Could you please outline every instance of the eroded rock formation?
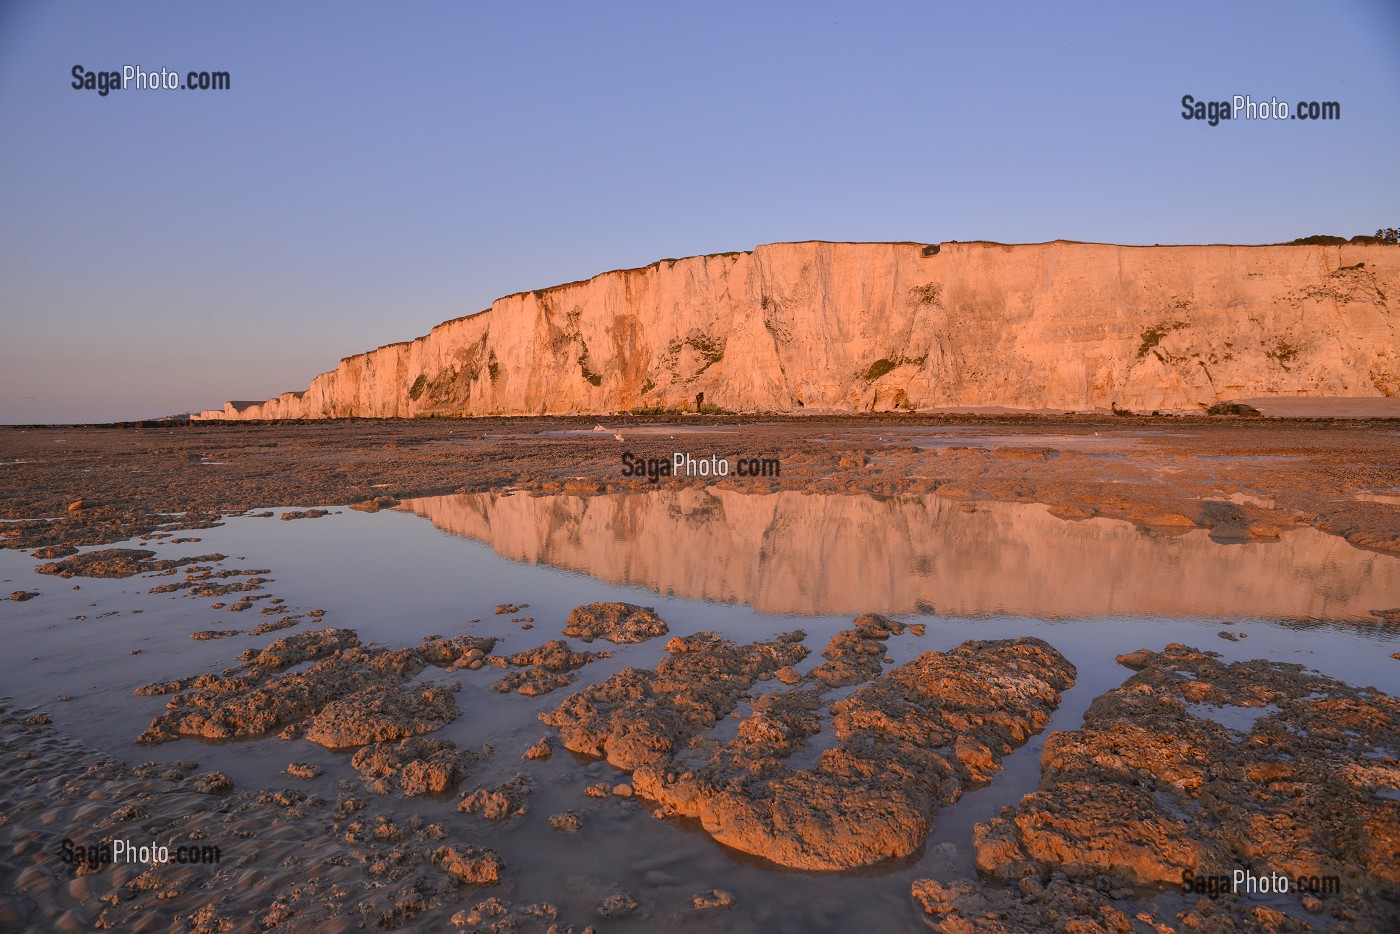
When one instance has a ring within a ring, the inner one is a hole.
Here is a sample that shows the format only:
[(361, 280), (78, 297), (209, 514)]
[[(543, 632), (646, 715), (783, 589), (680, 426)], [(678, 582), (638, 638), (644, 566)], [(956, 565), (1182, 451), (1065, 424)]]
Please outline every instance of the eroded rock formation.
[(953, 406), (1200, 410), (1219, 401), (1258, 396), (1392, 396), (1400, 392), (1400, 250), (1382, 245), (1136, 247), (1056, 241), (1042, 244), (944, 243), (937, 249), (914, 243), (782, 243), (740, 252), (673, 260), (498, 299), (488, 311), (443, 323), (422, 337), (346, 358), (305, 389), (262, 402), (231, 402), (196, 418), (252, 419), (611, 412), (638, 407), (697, 408), (699, 402), (737, 411), (882, 410)]
[(610, 653), (576, 652), (561, 640), (552, 640), (542, 645), (513, 654), (499, 659), (514, 668), (492, 686), (496, 690), (505, 693), (513, 690), (525, 696), (538, 696), (575, 682), (577, 670), (599, 658), (611, 657)]
[[(1162, 901), (1137, 918), (1157, 930), (1306, 930), (1293, 919), (1306, 912), (1317, 927), (1376, 932), (1393, 930), (1400, 919), (1400, 808), (1395, 804), (1400, 782), (1394, 751), (1400, 746), (1400, 701), (1373, 688), (1354, 688), (1291, 664), (1262, 661), (1222, 663), (1217, 655), (1174, 644), (1160, 652), (1140, 651), (1119, 658), (1138, 673), (1091, 704), (1080, 730), (1051, 734), (1043, 748), (1041, 788), (975, 830), (977, 867), (986, 876), (1010, 886), (916, 881), (912, 892), (939, 930), (1127, 930), (1124, 901), (1139, 889), (1186, 892), (1185, 908), (1162, 917)], [(1232, 888), (1234, 871), (1288, 879), (1289, 892), (1264, 906)], [(1102, 922), (1102, 928), (1083, 927), (1089, 917)]]
[(216, 554), (170, 559), (155, 559), (155, 552), (147, 549), (123, 548), (111, 548), (79, 554), (59, 561), (39, 565), (35, 569), (37, 573), (53, 575), (64, 578), (79, 576), (94, 578), (123, 578), (146, 573), (170, 570), (178, 567), (200, 563), (222, 561), (225, 556)]
[[(450, 639), (434, 639), (412, 648), (392, 650), (363, 647), (354, 631), (330, 628), (279, 639), (261, 651), (249, 650), (242, 656), (246, 664), (223, 672), (143, 685), (133, 692), (139, 696), (169, 695), (166, 712), (156, 717), (136, 741), (150, 746), (186, 737), (226, 740), (254, 738), (282, 728), (285, 739), (300, 735), (337, 750), (403, 739), (436, 730), (460, 714), (449, 689), (430, 684), (408, 687), (404, 684), (431, 665), (447, 670), (490, 651), (496, 640), (465, 635)], [(277, 672), (308, 661), (316, 662), (304, 671)]]
[(655, 613), (654, 608), (616, 602), (599, 602), (574, 608), (562, 633), (590, 643), (597, 638), (603, 638), (616, 644), (637, 643), (667, 634), (669, 630), (665, 622)]
[[(792, 668), (806, 653), (797, 633), (745, 647), (705, 634), (672, 640), (655, 672), (627, 670), (577, 694), (541, 719), (557, 728), (567, 748), (605, 757), (616, 766), (633, 771), (633, 790), (658, 804), (658, 815), (694, 818), (717, 841), (786, 866), (810, 870), (850, 869), (913, 853), (927, 836), (934, 814), (971, 785), (986, 781), (999, 769), (999, 760), (1045, 725), (1076, 674), (1072, 665), (1043, 641), (1034, 638), (966, 643), (948, 653), (930, 652), (881, 674), (888, 661), (884, 642), (908, 627), (871, 613), (831, 640), (820, 663), (803, 677)], [(826, 711), (836, 740), (807, 768), (791, 761), (823, 727)], [(704, 735), (746, 698), (751, 708), (727, 743)], [(758, 681), (775, 679), (793, 685), (789, 690), (753, 691)], [(864, 683), (848, 697), (833, 699), (827, 692)]]
[(626, 770), (664, 762), (734, 709), (745, 692), (762, 677), (799, 661), (809, 653), (801, 643), (804, 634), (799, 630), (772, 641), (740, 645), (709, 632), (674, 638), (667, 645), (668, 656), (652, 671), (630, 667), (572, 696), (554, 711), (541, 714), (541, 719), (558, 730), (565, 747), (577, 752), (605, 757), (614, 765)]
[[(994, 642), (968, 642), (947, 653), (929, 652), (876, 678), (845, 699), (830, 704), (836, 743), (807, 768), (790, 768), (785, 761), (819, 730), (820, 688), (808, 687), (759, 697), (735, 737), (699, 769), (679, 774), (655, 768), (640, 769), (633, 775), (637, 792), (660, 802), (671, 813), (696, 818), (717, 841), (783, 865), (808, 870), (849, 869), (911, 854), (925, 840), (937, 810), (959, 798), (966, 787), (989, 780), (999, 768), (999, 760), (1048, 722), (1063, 690), (1073, 683), (1075, 668), (1043, 641), (1029, 638)], [(870, 645), (848, 646), (856, 655), (869, 653)]]

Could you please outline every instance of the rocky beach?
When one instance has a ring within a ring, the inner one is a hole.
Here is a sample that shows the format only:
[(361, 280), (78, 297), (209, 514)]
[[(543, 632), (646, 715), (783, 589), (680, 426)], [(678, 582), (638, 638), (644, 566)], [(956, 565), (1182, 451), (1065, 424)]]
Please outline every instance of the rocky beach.
[[(14, 428), (0, 430), (6, 641), (0, 877), (6, 927), (63, 930), (778, 930), (1391, 931), (1400, 917), (1400, 705), (1400, 513), (1400, 432), (1390, 420), (1051, 416), (810, 416), (791, 419), (697, 416), (365, 421)], [(676, 451), (728, 462), (777, 462), (767, 476), (627, 476), (622, 455), (668, 462)], [(196, 860), (130, 863), (109, 855), (116, 840)]]

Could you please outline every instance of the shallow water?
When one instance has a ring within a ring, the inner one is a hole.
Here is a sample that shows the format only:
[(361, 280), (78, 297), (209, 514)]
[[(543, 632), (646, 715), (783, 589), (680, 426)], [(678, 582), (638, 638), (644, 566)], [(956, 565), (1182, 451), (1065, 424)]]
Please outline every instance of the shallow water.
[(1370, 620), (1370, 611), (1391, 606), (1400, 594), (1400, 559), (1356, 549), (1343, 540), (1307, 527), (1285, 532), (1275, 541), (1217, 542), (1208, 530), (1152, 530), (1107, 517), (1065, 522), (1040, 504), (980, 502), (968, 504), (938, 496), (817, 495), (799, 492), (753, 494), (709, 487), (598, 496), (483, 493), (417, 499), (402, 505), (452, 533), (490, 544), (498, 554), (524, 562), (578, 571), (600, 580), (718, 603), (736, 603), (779, 614), (939, 613), (946, 615), (1020, 614), (1047, 617), (1220, 615), (1299, 620)]
[[(814, 656), (858, 612), (880, 611), (928, 625), (926, 634), (889, 640), (895, 663), (972, 639), (1039, 635), (1080, 669), (1048, 728), (1003, 761), (1003, 773), (940, 813), (926, 847), (903, 863), (856, 874), (815, 875), (774, 869), (715, 844), (691, 824), (654, 820), (636, 800), (586, 798), (586, 784), (625, 781), (623, 772), (558, 750), (551, 760), (523, 763), (519, 754), (547, 731), (536, 716), (559, 705), (571, 688), (535, 699), (490, 690), (500, 671), (425, 672), (423, 680), (460, 683), (463, 716), (434, 735), (467, 747), (494, 746), (493, 758), (472, 769), (465, 790), (529, 773), (536, 783), (526, 816), (498, 826), (456, 812), (455, 801), (394, 800), (384, 805), (444, 822), (454, 840), (489, 844), (517, 871), (495, 895), (519, 901), (553, 900), (569, 923), (583, 925), (610, 884), (623, 885), (651, 914), (608, 925), (612, 931), (714, 925), (681, 913), (695, 893), (719, 886), (737, 897), (723, 918), (726, 930), (923, 929), (908, 891), (913, 878), (969, 876), (972, 828), (1038, 785), (1040, 750), (1049, 731), (1076, 729), (1092, 699), (1129, 677), (1114, 655), (1181, 641), (1235, 660), (1261, 657), (1303, 664), (1353, 684), (1395, 688), (1400, 632), (1377, 623), (1368, 611), (1400, 604), (1400, 559), (1367, 552), (1310, 529), (1287, 532), (1274, 543), (1220, 544), (1202, 530), (1167, 536), (1108, 519), (1062, 522), (1038, 504), (977, 504), (975, 513), (940, 497), (847, 496), (695, 490), (591, 497), (478, 494), (418, 500), (372, 516), (345, 510), (316, 520), (234, 517), (190, 543), (132, 542), (165, 558), (223, 552), (222, 568), (271, 568), (263, 592), (285, 599), (285, 612), (327, 611), (284, 632), (207, 641), (187, 638), (196, 629), (248, 629), (271, 616), (213, 610), (208, 604), (236, 600), (148, 592), (182, 574), (112, 580), (62, 579), (34, 574), (36, 558), (0, 550), (0, 582), (42, 594), (29, 602), (0, 602), (2, 692), (49, 712), (57, 729), (127, 761), (191, 759), (226, 772), (242, 787), (297, 787), (334, 799), (340, 780), (358, 781), (346, 754), (275, 738), (217, 745), (186, 740), (146, 749), (132, 743), (165, 701), (131, 696), (137, 685), (234, 665), (239, 652), (294, 632), (325, 626), (354, 628), (364, 640), (395, 646), (468, 632), (502, 637), (497, 655), (556, 639), (571, 608), (600, 599), (653, 605), (677, 635), (710, 629), (747, 642), (802, 627)], [(660, 639), (634, 646), (593, 645), (616, 653), (581, 670), (577, 688), (631, 665), (651, 667), (665, 652)], [(549, 830), (548, 815), (566, 808), (584, 814), (585, 829), (569, 836)], [(280, 774), (293, 760), (320, 764), (327, 772), (310, 783)], [(1205, 711), (1247, 731), (1256, 711)], [(519, 613), (496, 615), (494, 607), (505, 602), (530, 604)]]
[(817, 438), (812, 440), (833, 443), (840, 441), (907, 445), (924, 450), (942, 450), (950, 447), (1047, 448), (1085, 452), (1136, 450), (1148, 447), (1151, 438), (1162, 436), (1163, 432), (1155, 430), (1115, 431), (1110, 434), (1088, 433), (1004, 434), (989, 433), (983, 428), (971, 426), (942, 426), (937, 428), (904, 427), (900, 428), (859, 427), (841, 429), (839, 438)]

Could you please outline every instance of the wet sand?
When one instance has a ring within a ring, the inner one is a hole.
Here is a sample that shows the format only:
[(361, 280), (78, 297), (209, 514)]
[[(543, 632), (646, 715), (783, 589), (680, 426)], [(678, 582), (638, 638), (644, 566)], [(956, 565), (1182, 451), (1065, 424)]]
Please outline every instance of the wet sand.
[[(602, 419), (609, 431), (593, 432), (597, 417), (577, 418), (320, 422), (316, 423), (0, 429), (0, 518), (14, 520), (2, 531), (6, 547), (112, 542), (166, 526), (177, 513), (191, 529), (227, 513), (268, 505), (313, 506), (510, 489), (540, 492), (599, 492), (710, 485), (740, 490), (939, 495), (1033, 502), (1141, 523), (1213, 528), (1223, 522), (1269, 524), (1279, 529), (1308, 524), (1362, 547), (1400, 554), (1395, 510), (1378, 509), (1359, 497), (1400, 490), (1400, 421), (1167, 418), (868, 416), (803, 418), (767, 421), (736, 417), (699, 417), (652, 422), (631, 418)], [(778, 458), (779, 477), (713, 479), (624, 477), (621, 454), (667, 460), (677, 451), (699, 456)], [(1269, 509), (1247, 502), (1221, 516), (1203, 503), (1240, 493), (1274, 503)]]
[[(649, 423), (597, 418), (0, 430), (0, 474), (6, 489), (0, 574), (19, 597), (0, 605), (12, 657), (4, 666), (4, 814), (0, 823), (0, 928), (162, 930), (655, 930), (1045, 930), (1393, 930), (1400, 912), (1392, 854), (1400, 837), (1400, 739), (1393, 697), (1400, 649), (1400, 427), (1394, 422), (1099, 418), (712, 418)], [(227, 851), (220, 864), (74, 870), (58, 858), (64, 837), (91, 842), (118, 833), (174, 845), (215, 841)], [(1238, 864), (1341, 879), (1330, 897), (1184, 897), (1175, 883), (1183, 867), (1223, 871)], [(722, 479), (624, 477), (620, 454), (780, 459), (779, 477)], [(1131, 726), (1154, 753), (1124, 772), (1104, 743)], [(1084, 787), (1134, 804), (1095, 809), (1075, 803)], [(594, 599), (656, 608), (581, 612)], [(1167, 828), (1150, 844), (1131, 835), (1139, 826)], [(1047, 818), (1080, 808), (1079, 824)]]

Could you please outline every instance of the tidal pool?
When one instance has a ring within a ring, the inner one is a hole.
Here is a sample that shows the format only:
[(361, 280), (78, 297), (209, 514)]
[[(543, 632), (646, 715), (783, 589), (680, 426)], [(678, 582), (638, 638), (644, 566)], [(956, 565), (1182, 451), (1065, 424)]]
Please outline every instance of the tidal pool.
[[(236, 600), (149, 591), (182, 575), (99, 580), (38, 575), (29, 554), (0, 550), (0, 580), (12, 590), (40, 591), (32, 601), (0, 603), (6, 651), (0, 661), (1, 692), (49, 714), (60, 731), (126, 761), (191, 759), (229, 774), (240, 788), (295, 787), (333, 799), (346, 782), (360, 788), (348, 754), (275, 738), (218, 744), (189, 740), (138, 748), (133, 740), (164, 707), (164, 698), (132, 696), (139, 684), (229, 668), (243, 650), (325, 625), (353, 629), (367, 642), (406, 647), (430, 635), (476, 634), (501, 638), (496, 655), (519, 651), (556, 638), (574, 606), (609, 599), (654, 606), (676, 636), (708, 630), (745, 642), (801, 628), (813, 653), (798, 669), (809, 670), (832, 635), (861, 613), (879, 612), (926, 625), (926, 634), (892, 637), (888, 651), (895, 664), (969, 640), (1038, 635), (1070, 659), (1080, 673), (1047, 728), (1005, 759), (1002, 773), (939, 813), (925, 847), (907, 860), (858, 873), (816, 874), (782, 871), (723, 848), (687, 822), (657, 820), (636, 800), (586, 798), (587, 784), (624, 782), (624, 772), (559, 750), (548, 761), (520, 762), (522, 750), (550, 732), (537, 718), (573, 692), (628, 667), (653, 667), (663, 654), (665, 638), (632, 646), (592, 645), (615, 654), (581, 668), (576, 684), (536, 698), (492, 691), (499, 669), (424, 673), (421, 680), (461, 684), (462, 717), (432, 735), (468, 748), (493, 747), (491, 758), (472, 768), (462, 790), (497, 784), (525, 771), (535, 780), (527, 815), (501, 827), (458, 813), (452, 800), (385, 799), (383, 807), (443, 822), (451, 841), (489, 845), (513, 868), (508, 884), (480, 895), (558, 904), (562, 920), (582, 927), (609, 886), (625, 887), (648, 914), (609, 923), (609, 930), (704, 927), (738, 931), (836, 929), (923, 930), (908, 888), (914, 878), (970, 876), (972, 827), (1037, 787), (1040, 750), (1049, 731), (1077, 729), (1091, 700), (1129, 677), (1114, 655), (1179, 642), (1220, 653), (1226, 661), (1261, 658), (1299, 663), (1351, 684), (1394, 688), (1399, 670), (1400, 632), (1370, 614), (1400, 604), (1400, 559), (1364, 551), (1312, 529), (1286, 531), (1273, 542), (1220, 543), (1203, 530), (1164, 534), (1106, 518), (1065, 522), (1038, 504), (963, 503), (934, 496), (759, 494), (693, 489), (598, 496), (475, 494), (418, 499), (375, 515), (346, 511), (298, 522), (240, 516), (192, 534), (198, 542), (132, 541), (166, 559), (220, 552), (219, 568), (268, 569), (260, 594), (284, 600), (277, 613), (325, 613), (281, 632), (249, 636), (267, 600), (237, 614), (226, 608)], [(687, 913), (690, 896), (716, 887), (736, 896), (720, 921)], [(577, 835), (551, 831), (547, 816), (567, 808), (586, 815)], [(309, 783), (282, 774), (293, 760), (321, 765), (326, 773)], [(236, 630), (242, 634), (206, 642), (188, 638), (196, 630)], [(529, 605), (516, 613), (495, 613), (505, 603)]]

